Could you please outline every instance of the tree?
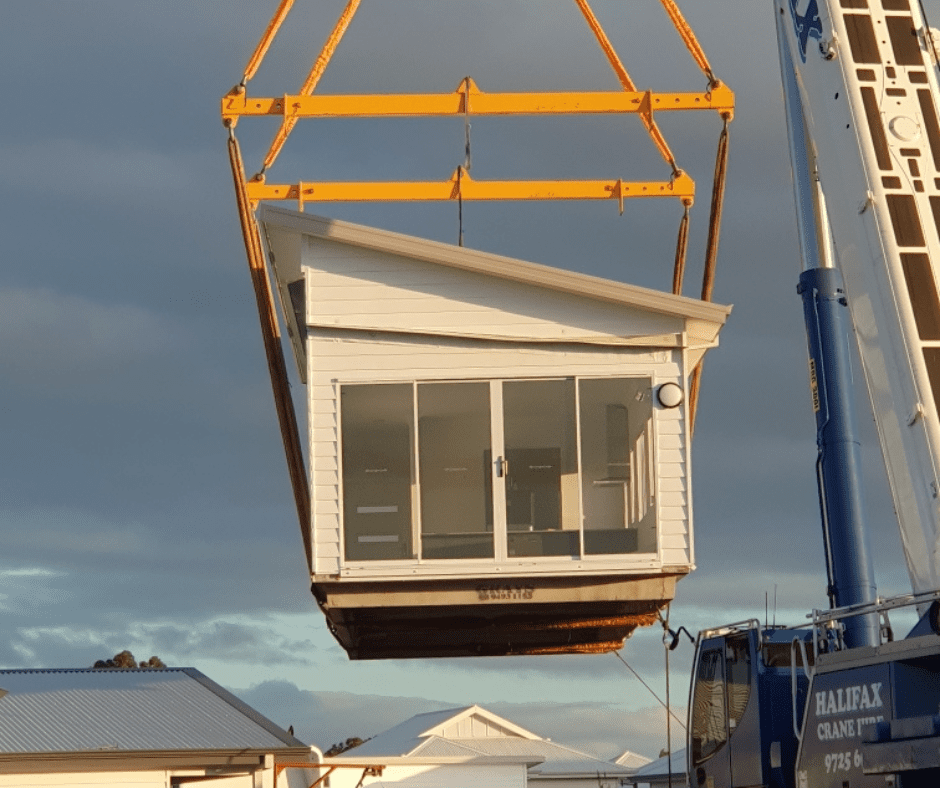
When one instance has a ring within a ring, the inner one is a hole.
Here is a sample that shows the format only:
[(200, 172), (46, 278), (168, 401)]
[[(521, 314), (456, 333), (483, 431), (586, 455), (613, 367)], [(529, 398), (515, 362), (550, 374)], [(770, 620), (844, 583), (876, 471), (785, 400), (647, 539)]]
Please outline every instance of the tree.
[(345, 743), (337, 743), (332, 745), (329, 749), (324, 752), (324, 756), (329, 757), (335, 756), (359, 746), (365, 743), (368, 739), (364, 739), (357, 737), (351, 737), (346, 739)]
[(145, 668), (166, 668), (165, 664), (158, 656), (153, 656), (148, 660), (142, 661), (138, 664), (133, 654), (128, 650), (124, 650), (115, 655), (113, 658), (106, 660), (97, 660), (92, 667), (94, 669), (122, 669)]

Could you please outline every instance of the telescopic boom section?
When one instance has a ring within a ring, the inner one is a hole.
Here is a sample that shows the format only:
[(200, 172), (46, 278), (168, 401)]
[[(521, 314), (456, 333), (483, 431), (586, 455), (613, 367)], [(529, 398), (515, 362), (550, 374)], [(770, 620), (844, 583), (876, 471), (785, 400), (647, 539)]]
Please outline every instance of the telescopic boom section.
[(792, 64), (809, 139), (835, 251), (835, 263), (842, 273), (914, 592), (930, 591), (940, 586), (940, 424), (937, 407), (940, 399), (940, 129), (937, 102), (940, 91), (930, 32), (916, 0), (850, 3), (826, 0), (810, 3), (804, 12), (795, 0), (775, 0), (785, 55)]

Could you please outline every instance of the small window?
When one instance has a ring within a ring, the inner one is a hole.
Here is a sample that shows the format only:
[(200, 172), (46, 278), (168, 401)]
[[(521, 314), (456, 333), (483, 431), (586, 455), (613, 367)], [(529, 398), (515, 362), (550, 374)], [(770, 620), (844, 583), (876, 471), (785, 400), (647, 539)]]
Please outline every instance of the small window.
[(727, 705), (729, 721), (729, 727), (733, 730), (741, 720), (748, 704), (751, 692), (751, 661), (748, 636), (742, 636), (729, 640), (726, 653), (727, 659)]
[(472, 382), (425, 384), (418, 385), (418, 442), (419, 450), (422, 557), (429, 559), (491, 558), (495, 555), (492, 519), (488, 515), (487, 488), (490, 481), (490, 466), (486, 461), (491, 441), (489, 383)]
[(721, 649), (710, 649), (701, 653), (695, 680), (691, 723), (692, 765), (698, 765), (715, 754), (727, 742), (727, 717), (725, 703), (724, 661)]
[(413, 418), (412, 385), (405, 384), (378, 386), (346, 386), (341, 391), (343, 503), (346, 559), (354, 560), (404, 559), (412, 557), (412, 446)]
[(652, 451), (652, 409), (650, 380), (616, 379), (584, 379), (579, 381), (582, 495), (584, 512), (584, 546), (586, 554), (615, 554), (656, 551), (656, 537)]

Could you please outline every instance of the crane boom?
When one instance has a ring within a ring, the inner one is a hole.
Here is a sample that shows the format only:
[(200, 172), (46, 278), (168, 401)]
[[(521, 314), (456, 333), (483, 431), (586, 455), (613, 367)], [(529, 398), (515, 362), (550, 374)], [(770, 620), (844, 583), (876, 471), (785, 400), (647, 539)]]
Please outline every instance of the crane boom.
[[(811, 357), (811, 379), (818, 434), (821, 507), (832, 610), (812, 612), (812, 625), (792, 629), (750, 620), (698, 633), (688, 724), (690, 784), (705, 788), (878, 788), (886, 784), (906, 788), (936, 785), (940, 771), (940, 512), (938, 502), (940, 367), (940, 302), (937, 265), (940, 261), (940, 122), (937, 115), (938, 88), (932, 38), (916, 0), (774, 0), (804, 274), (800, 278)], [(860, 495), (846, 350), (847, 331), (840, 328), (845, 304), (849, 306), (896, 510), (914, 594), (886, 601), (876, 597)], [(912, 604), (921, 609), (922, 619), (904, 639), (894, 641), (887, 613)]]
[(928, 591), (940, 586), (940, 419), (940, 303), (937, 266), (940, 262), (940, 127), (936, 103), (938, 88), (931, 35), (917, 2), (890, 0), (883, 3), (777, 0), (776, 7), (783, 53), (792, 65), (818, 180), (828, 199), (826, 208), (835, 248), (836, 263), (842, 272), (914, 592)]

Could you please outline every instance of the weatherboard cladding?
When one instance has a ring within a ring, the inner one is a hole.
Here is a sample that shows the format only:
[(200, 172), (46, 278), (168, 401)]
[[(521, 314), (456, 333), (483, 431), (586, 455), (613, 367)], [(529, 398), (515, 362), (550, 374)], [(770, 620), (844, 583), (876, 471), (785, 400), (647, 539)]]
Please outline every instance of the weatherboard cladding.
[(380, 257), (369, 257), (373, 260), (394, 256), (406, 260), (431, 262), (440, 267), (482, 274), (487, 277), (515, 281), (585, 297), (594, 301), (604, 301), (696, 321), (711, 325), (707, 341), (713, 341), (732, 308), (583, 274), (443, 243), (270, 206), (265, 204), (260, 210), (265, 242), (281, 286), (285, 287), (301, 277), (301, 266), (309, 264), (307, 259), (301, 260), (301, 237), (306, 245), (330, 241), (345, 249), (340, 255), (348, 260), (358, 254), (368, 257), (370, 251), (380, 251)]
[[(599, 352), (595, 349), (569, 349), (565, 354), (539, 349), (524, 351), (514, 348), (496, 348), (483, 355), (478, 348), (455, 348), (443, 342), (404, 343), (367, 340), (311, 339), (310, 368), (308, 388), (313, 468), (315, 574), (337, 574), (340, 568), (339, 521), (340, 501), (337, 396), (333, 381), (338, 378), (344, 382), (401, 379), (453, 379), (483, 377), (557, 377), (570, 375), (573, 368), (584, 375), (648, 374), (653, 367), (660, 379), (680, 380), (680, 365), (662, 360), (664, 352)], [(687, 517), (685, 442), (681, 409), (654, 409), (659, 463), (661, 545), (664, 565), (689, 565), (690, 559)], [(415, 361), (423, 354), (427, 360)]]
[[(730, 308), (550, 267), (264, 205), (261, 216), (282, 303), (307, 387), (313, 512), (313, 570), (317, 576), (337, 576), (341, 569), (341, 481), (339, 477), (339, 387), (342, 383), (625, 375), (654, 376), (658, 384), (670, 380), (681, 383), (707, 348), (713, 346)], [(686, 426), (682, 420), (684, 409), (666, 410), (654, 410), (658, 470), (659, 558), (664, 566), (689, 566), (692, 561), (686, 483)], [(302, 304), (296, 298), (302, 277)]]
[[(334, 382), (484, 378), (489, 377), (564, 377), (575, 371), (584, 376), (647, 374), (654, 369), (658, 380), (682, 380), (677, 351), (655, 351), (626, 348), (566, 347), (564, 352), (542, 347), (524, 348), (430, 338), (338, 337), (333, 331), (312, 333), (309, 340), (308, 400), (313, 462), (315, 573), (327, 575), (340, 572), (339, 516), (340, 504), (337, 394)], [(662, 561), (667, 565), (688, 565), (690, 561), (685, 483), (685, 443), (681, 409), (655, 409), (655, 416), (659, 466)]]
[(580, 294), (560, 291), (531, 282), (514, 281), (369, 249), (360, 249), (307, 235), (302, 257), (307, 270), (307, 325), (355, 329), (369, 328), (412, 332), (429, 331), (454, 335), (498, 337), (504, 339), (562, 340), (573, 339), (613, 342), (624, 336), (663, 335), (672, 335), (672, 343), (685, 328), (685, 320), (679, 316), (632, 309), (627, 320), (624, 305), (605, 302)]
[(46, 670), (0, 671), (0, 686), (10, 693), (0, 700), (0, 754), (154, 751), (255, 750), (268, 752), (307, 747), (193, 668), (130, 670)]

